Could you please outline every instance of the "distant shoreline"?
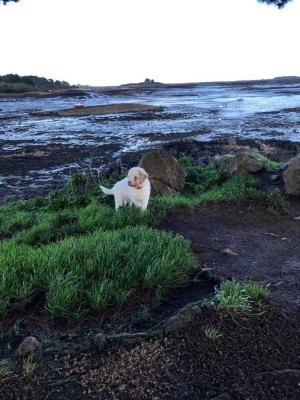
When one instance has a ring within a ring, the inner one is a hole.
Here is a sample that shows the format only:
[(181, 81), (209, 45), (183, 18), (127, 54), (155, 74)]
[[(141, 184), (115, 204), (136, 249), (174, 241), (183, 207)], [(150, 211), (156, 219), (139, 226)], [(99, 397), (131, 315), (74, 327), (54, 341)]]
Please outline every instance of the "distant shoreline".
[(142, 90), (148, 89), (153, 90), (161, 88), (176, 88), (193, 87), (201, 85), (227, 85), (234, 86), (239, 85), (268, 84), (280, 83), (285, 84), (300, 84), (300, 77), (296, 76), (284, 76), (271, 79), (244, 80), (228, 81), (193, 82), (179, 83), (171, 83), (153, 82), (147, 83), (143, 82), (135, 83), (129, 83), (118, 85), (97, 86), (81, 85), (71, 88), (65, 89), (36, 90), (20, 93), (8, 93), (0, 92), (0, 98), (15, 98), (34, 97), (38, 98), (61, 97), (74, 97), (87, 96), (89, 91), (99, 91), (105, 94), (118, 94), (123, 91), (137, 90), (141, 89)]

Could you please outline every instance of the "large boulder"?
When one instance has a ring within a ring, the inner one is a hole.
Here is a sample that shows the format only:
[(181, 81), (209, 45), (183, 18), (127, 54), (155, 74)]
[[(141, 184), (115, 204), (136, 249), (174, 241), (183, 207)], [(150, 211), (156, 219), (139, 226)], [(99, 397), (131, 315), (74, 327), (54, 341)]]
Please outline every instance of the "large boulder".
[(287, 167), (283, 173), (283, 177), (285, 186), (286, 193), (290, 195), (300, 196), (300, 152), (297, 156), (292, 159), (287, 163)]
[(174, 156), (163, 150), (156, 150), (144, 154), (138, 164), (138, 166), (144, 168), (149, 175), (151, 186), (151, 195), (175, 194), (183, 191), (186, 175), (185, 169), (179, 163)]

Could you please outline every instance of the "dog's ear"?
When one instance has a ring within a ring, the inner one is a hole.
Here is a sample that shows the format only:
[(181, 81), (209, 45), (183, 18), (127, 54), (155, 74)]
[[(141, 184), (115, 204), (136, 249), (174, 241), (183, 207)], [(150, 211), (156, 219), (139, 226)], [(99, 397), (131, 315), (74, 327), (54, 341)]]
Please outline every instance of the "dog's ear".
[(148, 178), (148, 175), (146, 171), (141, 169), (140, 171), (139, 169), (139, 180), (141, 184)]

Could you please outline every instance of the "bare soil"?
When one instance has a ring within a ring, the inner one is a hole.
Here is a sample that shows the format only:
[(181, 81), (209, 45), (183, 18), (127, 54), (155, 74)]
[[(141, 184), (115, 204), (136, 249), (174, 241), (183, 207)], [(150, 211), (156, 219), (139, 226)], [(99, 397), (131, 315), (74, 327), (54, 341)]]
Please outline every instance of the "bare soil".
[[(20, 365), (15, 364), (11, 374), (0, 380), (0, 399), (73, 399), (174, 399), (295, 400), (300, 398), (300, 292), (299, 288), (300, 256), (300, 221), (294, 218), (300, 215), (300, 200), (289, 198), (288, 211), (280, 215), (271, 214), (259, 203), (244, 204), (220, 203), (201, 206), (194, 210), (178, 208), (161, 224), (160, 228), (189, 238), (203, 268), (213, 269), (214, 273), (222, 278), (242, 280), (250, 278), (266, 285), (271, 293), (263, 310), (250, 316), (236, 317), (223, 314), (210, 307), (204, 309), (187, 327), (163, 337), (158, 337), (132, 345), (121, 345), (99, 352), (95, 350), (81, 353), (63, 352), (45, 356), (43, 361), (32, 374), (26, 375)], [(214, 340), (206, 337), (205, 330), (208, 326), (219, 331), (219, 337)], [(224, 248), (234, 251), (239, 255), (233, 257), (223, 253)], [(181, 302), (176, 306), (192, 300), (181, 293)]]

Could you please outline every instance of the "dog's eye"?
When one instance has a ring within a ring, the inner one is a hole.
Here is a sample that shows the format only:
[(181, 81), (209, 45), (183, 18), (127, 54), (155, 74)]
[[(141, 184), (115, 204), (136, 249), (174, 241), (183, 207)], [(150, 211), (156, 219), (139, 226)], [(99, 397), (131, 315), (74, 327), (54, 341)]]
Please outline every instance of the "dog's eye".
[(137, 179), (136, 175), (134, 178), (135, 182)]

